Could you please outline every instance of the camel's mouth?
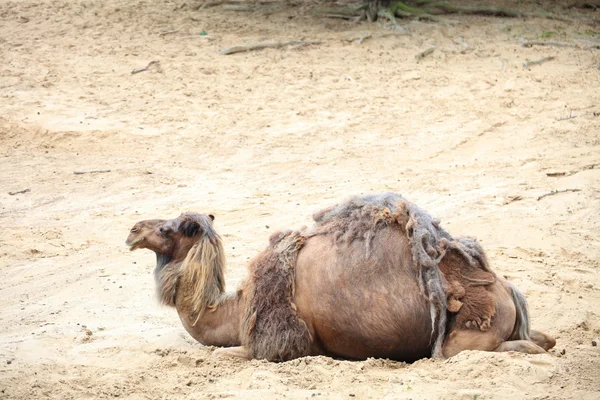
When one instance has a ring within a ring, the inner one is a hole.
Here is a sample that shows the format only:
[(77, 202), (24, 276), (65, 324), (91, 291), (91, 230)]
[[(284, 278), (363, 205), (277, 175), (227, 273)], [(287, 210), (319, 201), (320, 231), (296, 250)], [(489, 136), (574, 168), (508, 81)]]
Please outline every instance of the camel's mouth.
[(144, 240), (144, 238), (140, 238), (132, 243), (127, 242), (125, 243), (129, 246), (129, 250), (132, 251), (133, 251), (139, 248), (139, 247)]

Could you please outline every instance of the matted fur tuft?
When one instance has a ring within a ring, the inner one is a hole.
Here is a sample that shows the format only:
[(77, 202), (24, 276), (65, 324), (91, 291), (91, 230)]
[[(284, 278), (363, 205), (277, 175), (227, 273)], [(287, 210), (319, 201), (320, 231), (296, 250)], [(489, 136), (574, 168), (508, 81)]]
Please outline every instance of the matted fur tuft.
[(527, 301), (524, 295), (511, 283), (507, 282), (510, 289), (513, 300), (516, 310), (516, 320), (514, 328), (510, 338), (510, 340), (530, 340), (530, 322), (529, 318)]
[(225, 255), (220, 236), (212, 229), (212, 224), (210, 230), (203, 229), (203, 233), (199, 240), (193, 246), (188, 253), (180, 268), (180, 279), (188, 282), (192, 284), (193, 289), (190, 293), (186, 293), (183, 301), (187, 304), (192, 304), (191, 314), (195, 324), (206, 309), (217, 304), (220, 296), (225, 290)]
[(299, 231), (287, 231), (277, 233), (271, 236), (269, 246), (250, 263), (249, 270), (250, 274), (245, 288), (246, 306), (242, 321), (242, 344), (250, 350), (253, 358), (275, 361), (283, 361), (309, 355), (312, 339), (306, 323), (298, 315), (293, 300), (295, 288), (295, 272), (297, 255), (306, 238)]
[(156, 253), (157, 264), (154, 270), (155, 283), (156, 281), (157, 297), (161, 304), (175, 307), (175, 302), (178, 286), (181, 263), (171, 263), (171, 257), (167, 255)]
[[(490, 269), (482, 248), (474, 239), (466, 238), (455, 239), (440, 226), (440, 221), (434, 218), (425, 210), (394, 193), (381, 194), (352, 197), (344, 202), (314, 213), (315, 228), (306, 236), (331, 235), (334, 241), (364, 240), (368, 257), (372, 239), (383, 226), (398, 226), (408, 240), (421, 291), (426, 295), (429, 301), (433, 343), (432, 357), (442, 357), (442, 348), (446, 333), (449, 312), (459, 312), (458, 317), (461, 323), (470, 328), (487, 329), (495, 310), (495, 303), (484, 287), (495, 281), (495, 276)], [(450, 250), (452, 262), (441, 263)], [(441, 270), (442, 265), (446, 266), (445, 270)], [(447, 273), (450, 279), (445, 278)]]
[(446, 253), (438, 266), (447, 282), (446, 295), (448, 299), (449, 311), (455, 313), (455, 322), (460, 328), (475, 329), (486, 331), (491, 328), (492, 319), (496, 311), (496, 303), (493, 295), (488, 291), (488, 287), (496, 281), (496, 275), (490, 268), (483, 250), (477, 241), (473, 238), (461, 237), (451, 241), (443, 241), (442, 246), (446, 249)]

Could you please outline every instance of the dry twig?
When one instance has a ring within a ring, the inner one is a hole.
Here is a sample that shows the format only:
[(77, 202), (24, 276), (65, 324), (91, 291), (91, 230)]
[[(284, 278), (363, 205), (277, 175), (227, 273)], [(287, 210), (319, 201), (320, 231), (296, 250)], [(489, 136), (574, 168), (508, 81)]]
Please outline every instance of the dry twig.
[(30, 192), (30, 190), (28, 187), (27, 189), (19, 190), (21, 191), (8, 192), (8, 194), (12, 196), (17, 194), (21, 194), (25, 193)]
[(573, 44), (564, 42), (544, 41), (524, 41), (520, 44), (524, 47), (543, 46), (564, 47), (580, 48), (577, 44)]
[(215, 1), (211, 1), (201, 4), (196, 7), (191, 8), (195, 10), (199, 9), (203, 9), (217, 6), (225, 4), (239, 4), (243, 2), (240, 0), (217, 0)]
[(553, 190), (547, 193), (540, 195), (537, 199), (538, 201), (545, 197), (561, 193), (570, 192), (578, 192), (582, 190), (580, 189), (565, 189), (561, 190)]
[(256, 7), (252, 5), (234, 4), (227, 4), (229, 5), (224, 5), (222, 8), (225, 10), (235, 11), (242, 12), (250, 12), (255, 11)]
[(291, 40), (292, 41), (270, 43), (266, 43), (251, 45), (245, 45), (235, 46), (222, 50), (219, 54), (226, 55), (235, 54), (235, 53), (266, 49), (267, 48), (279, 48), (288, 46), (293, 45), (297, 48), (298, 46), (302, 47), (308, 45), (321, 44), (326, 42), (318, 40), (311, 41)]
[(590, 170), (594, 169), (598, 166), (600, 166), (600, 164), (596, 163), (597, 164), (589, 164), (582, 167), (581, 168), (569, 171), (561, 171), (547, 172), (546, 175), (550, 177), (555, 177), (570, 176), (578, 173), (582, 171)]
[(523, 197), (519, 195), (514, 195), (516, 196), (510, 196), (504, 201), (503, 205), (507, 205), (513, 202), (519, 201), (523, 199)]
[(540, 59), (536, 60), (528, 60), (523, 63), (523, 67), (528, 69), (531, 65), (540, 65), (545, 62), (550, 61), (555, 59), (555, 57), (553, 56), (547, 56), (549, 57), (544, 57)]
[(161, 32), (157, 35), (160, 37), (171, 34), (179, 32), (182, 29), (178, 29), (177, 30), (173, 30)]
[(379, 35), (378, 35), (374, 38), (383, 38), (393, 36), (405, 36), (410, 35), (410, 32), (406, 31), (398, 31), (383, 33)]
[(416, 58), (417, 62), (419, 61), (428, 55), (432, 53), (433, 53), (436, 48), (437, 47), (433, 46), (415, 55), (415, 60)]
[(372, 37), (372, 35), (371, 33), (367, 33), (361, 36), (344, 39), (344, 41), (349, 42), (359, 41), (357, 42), (361, 45), (363, 41)]
[(149, 70), (149, 69), (152, 65), (157, 64), (160, 62), (155, 60), (150, 62), (149, 62), (147, 66), (143, 68), (135, 69), (131, 71), (131, 74), (136, 74), (145, 71)]
[(328, 18), (337, 19), (341, 19), (351, 21), (358, 21), (360, 18), (360, 16), (354, 16), (342, 14), (324, 14), (323, 17)]
[(86, 174), (103, 173), (107, 173), (112, 171), (109, 169), (104, 169), (102, 170), (81, 170), (73, 171), (73, 173), (77, 175)]

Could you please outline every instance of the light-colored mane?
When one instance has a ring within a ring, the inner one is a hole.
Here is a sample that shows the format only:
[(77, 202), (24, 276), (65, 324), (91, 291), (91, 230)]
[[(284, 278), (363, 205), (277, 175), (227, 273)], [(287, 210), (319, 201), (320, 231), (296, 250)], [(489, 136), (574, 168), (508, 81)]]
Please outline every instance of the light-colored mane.
[(199, 241), (195, 243), (187, 255), (180, 268), (180, 278), (186, 287), (193, 289), (184, 294), (183, 301), (187, 304), (191, 304), (191, 308), (192, 316), (195, 324), (203, 313), (208, 309), (216, 307), (220, 296), (225, 290), (225, 280), (224, 276), (226, 261), (221, 239), (218, 234), (214, 233), (211, 228), (211, 232), (204, 232)]

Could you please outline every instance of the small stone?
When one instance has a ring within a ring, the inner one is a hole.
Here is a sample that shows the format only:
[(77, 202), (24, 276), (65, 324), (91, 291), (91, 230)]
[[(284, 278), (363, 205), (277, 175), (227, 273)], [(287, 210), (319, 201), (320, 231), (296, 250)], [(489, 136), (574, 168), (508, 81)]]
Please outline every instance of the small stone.
[(594, 347), (598, 346), (597, 345), (597, 341), (596, 340), (592, 340), (591, 345)]
[(565, 355), (566, 354), (566, 350), (564, 349), (562, 349), (560, 353), (561, 355)]
[(7, 364), (9, 365), (12, 364), (12, 360), (7, 360)]

